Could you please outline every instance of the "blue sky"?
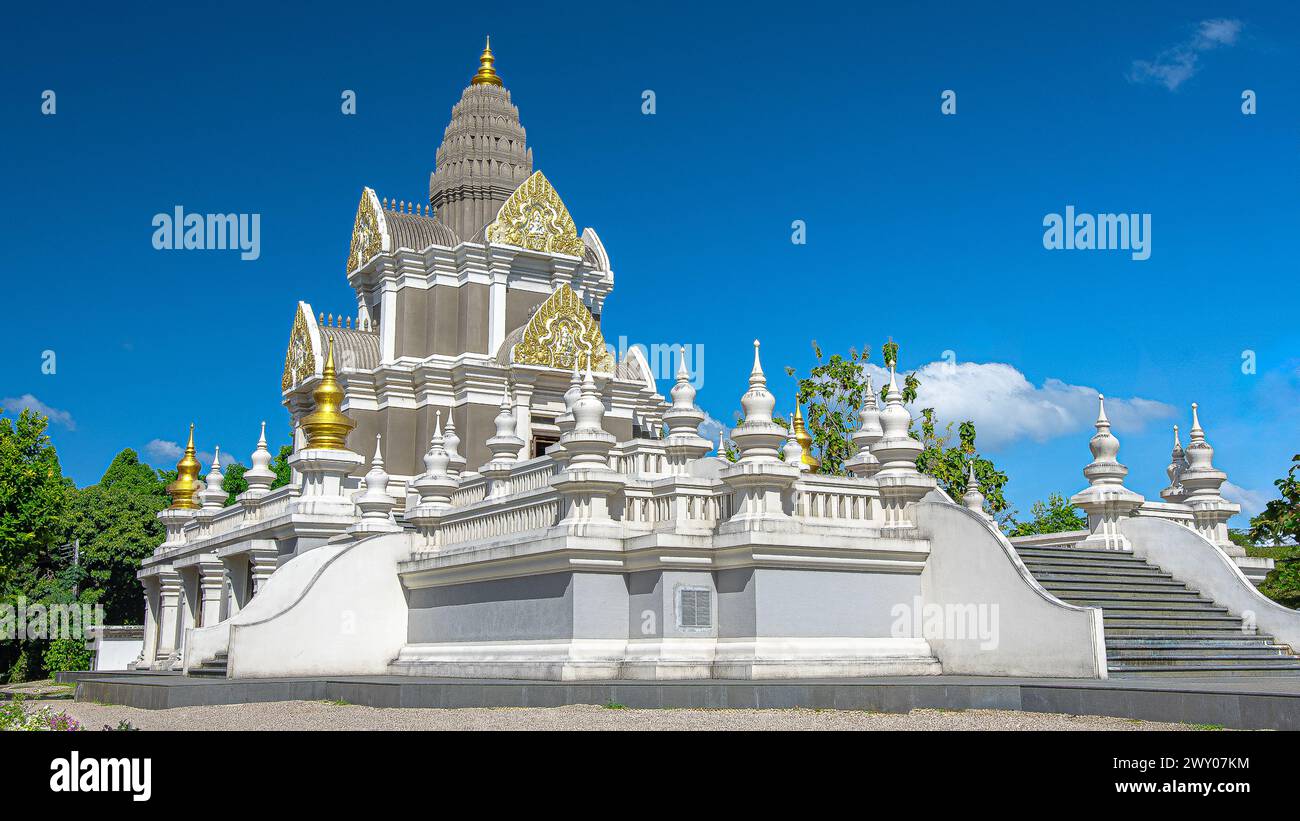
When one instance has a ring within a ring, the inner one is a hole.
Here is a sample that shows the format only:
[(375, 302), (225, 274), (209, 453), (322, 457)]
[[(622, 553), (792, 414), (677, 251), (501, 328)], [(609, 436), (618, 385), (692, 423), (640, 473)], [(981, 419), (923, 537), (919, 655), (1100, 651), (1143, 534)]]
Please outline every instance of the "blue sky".
[[(1007, 494), (1024, 514), (1036, 497), (1081, 489), (1096, 390), (1117, 398), (1113, 415), (1132, 487), (1152, 498), (1164, 484), (1172, 423), (1186, 424), (1193, 400), (1239, 499), (1257, 509), (1300, 446), (1297, 226), (1300, 222), (1300, 11), (1290, 4), (1098, 3), (1070, 11), (1037, 2), (954, 9), (949, 2), (851, 10), (841, 4), (704, 9), (688, 4), (636, 9), (576, 4), (549, 11), (497, 3), (479, 13), (426, 4), (290, 4), (24, 9), (13, 16), (0, 93), (3, 125), (6, 323), (0, 334), (0, 398), (9, 409), (34, 404), (53, 410), (52, 437), (77, 484), (93, 483), (119, 449), (180, 440), (194, 418), (202, 451), (218, 444), (246, 462), (262, 418), (278, 441), (288, 437), (277, 386), (296, 299), (337, 314), (354, 304), (342, 272), (358, 193), (367, 184), (386, 197), (423, 201), (441, 132), (490, 32), (500, 71), (520, 108), (537, 164), (558, 187), (579, 225), (597, 228), (611, 254), (618, 281), (603, 318), (608, 338), (705, 346), (703, 407), (728, 422), (746, 385), (751, 338), (762, 337), (765, 363), (785, 411), (794, 388), (781, 366), (810, 366), (812, 337), (828, 351), (897, 339), (904, 369), (919, 368), (944, 419), (975, 418), (984, 452), (1012, 475)], [(242, 262), (237, 252), (154, 251), (151, 218), (180, 204), (190, 211), (260, 213), (262, 256)], [(1071, 205), (1081, 212), (1150, 213), (1152, 257), (1135, 262), (1127, 252), (1045, 250), (1042, 219)], [(341, 90), (357, 91), (357, 116), (340, 114)], [(957, 91), (957, 115), (940, 114), (942, 90)], [(41, 115), (42, 90), (57, 92), (57, 114)], [(1258, 114), (1241, 114), (1242, 90), (1256, 91)], [(791, 243), (791, 221), (806, 221), (807, 244)], [(656, 92), (657, 113), (640, 113), (644, 89)], [(45, 350), (56, 352), (56, 374), (41, 373)], [(1254, 351), (1257, 373), (1242, 373), (1243, 351)], [(940, 370), (945, 350), (958, 367)]]

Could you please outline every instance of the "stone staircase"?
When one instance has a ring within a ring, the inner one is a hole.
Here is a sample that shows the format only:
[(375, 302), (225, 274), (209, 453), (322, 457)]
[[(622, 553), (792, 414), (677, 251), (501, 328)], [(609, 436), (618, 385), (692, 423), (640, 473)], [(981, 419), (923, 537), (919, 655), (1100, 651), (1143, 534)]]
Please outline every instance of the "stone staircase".
[(214, 658), (205, 661), (196, 667), (190, 669), (188, 675), (192, 677), (214, 677), (225, 678), (227, 675), (227, 652), (222, 651), (216, 654)]
[(1112, 677), (1235, 675), (1300, 675), (1300, 660), (1288, 646), (1276, 643), (1271, 636), (1243, 627), (1240, 616), (1229, 612), (1160, 568), (1126, 552), (1061, 547), (1017, 546), (1017, 552), (1036, 580), (1056, 597), (1071, 604), (1102, 608), (1109, 673)]

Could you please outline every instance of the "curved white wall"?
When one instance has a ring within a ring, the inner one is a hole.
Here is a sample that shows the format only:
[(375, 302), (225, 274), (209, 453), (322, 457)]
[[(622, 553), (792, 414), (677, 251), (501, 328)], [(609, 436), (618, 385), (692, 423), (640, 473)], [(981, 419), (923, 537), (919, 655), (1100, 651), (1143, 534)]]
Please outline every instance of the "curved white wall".
[(930, 557), (920, 579), (925, 606), (961, 608), (997, 606), (988, 614), (996, 620), (996, 642), (948, 636), (927, 637), (946, 674), (1106, 678), (1107, 671), (1101, 609), (1074, 606), (1058, 600), (1036, 582), (997, 526), (966, 508), (945, 502), (925, 501), (916, 506), (916, 522), (931, 544)]
[(1140, 517), (1120, 520), (1120, 530), (1130, 541), (1135, 555), (1157, 565), (1176, 578), (1188, 584), (1236, 614), (1251, 617), (1259, 630), (1273, 635), (1280, 642), (1300, 651), (1300, 612), (1277, 604), (1260, 593), (1241, 571), (1232, 559), (1199, 534), (1189, 528), (1164, 519)]
[(301, 555), (275, 572), (250, 604), (228, 622), (229, 636), (228, 676), (235, 677), (383, 674), (406, 641), (408, 605), (397, 572), (397, 562), (408, 557), (411, 547), (408, 534), (386, 534), (340, 545), (326, 545)]

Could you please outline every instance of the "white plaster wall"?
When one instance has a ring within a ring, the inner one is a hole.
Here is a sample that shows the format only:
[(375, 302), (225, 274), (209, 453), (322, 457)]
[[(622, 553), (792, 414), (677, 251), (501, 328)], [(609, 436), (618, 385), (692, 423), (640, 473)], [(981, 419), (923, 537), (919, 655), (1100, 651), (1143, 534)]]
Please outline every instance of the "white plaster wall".
[(387, 534), (341, 545), (327, 545), (300, 556), (278, 569), (248, 606), (227, 622), (230, 631), (228, 672), (231, 677), (297, 676), (382, 674), (406, 641), (408, 605), (397, 572), (397, 562), (410, 556), (410, 542), (408, 534)]
[(1120, 532), (1129, 539), (1135, 555), (1160, 567), (1166, 572), (1195, 588), (1235, 614), (1252, 616), (1259, 631), (1272, 634), (1282, 643), (1300, 649), (1300, 612), (1279, 605), (1261, 594), (1241, 571), (1234, 561), (1197, 532), (1168, 520), (1140, 517), (1120, 520)]
[(139, 657), (143, 648), (143, 639), (108, 639), (100, 637), (95, 639), (95, 647), (94, 670), (99, 671), (107, 671), (126, 670), (128, 665)]
[(1106, 663), (1101, 609), (1074, 606), (1058, 600), (1037, 583), (997, 527), (967, 508), (932, 500), (916, 505), (916, 522), (931, 544), (931, 555), (921, 578), (921, 594), (924, 605), (997, 606), (997, 640), (994, 647), (979, 638), (927, 637), (946, 674), (1106, 678)]

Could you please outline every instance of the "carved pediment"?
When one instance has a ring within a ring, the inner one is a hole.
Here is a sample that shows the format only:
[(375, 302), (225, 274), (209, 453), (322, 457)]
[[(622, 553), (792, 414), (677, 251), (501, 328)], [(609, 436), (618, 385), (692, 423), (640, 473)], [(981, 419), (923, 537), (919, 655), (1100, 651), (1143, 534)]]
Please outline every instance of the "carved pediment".
[(593, 371), (612, 373), (614, 369), (614, 357), (607, 349), (599, 324), (573, 289), (563, 283), (537, 310), (525, 328), (522, 339), (514, 348), (513, 361), (520, 364), (538, 365), (571, 370), (574, 366), (586, 368), (589, 356)]
[(356, 214), (345, 274), (355, 270), (381, 252), (384, 234), (381, 224), (380, 208), (373, 190), (364, 188)]
[(585, 246), (579, 237), (573, 220), (554, 188), (541, 172), (537, 171), (515, 190), (501, 208), (495, 221), (486, 228), (485, 236), (489, 242), (507, 244), (548, 253), (560, 253), (580, 257), (584, 255)]
[(309, 318), (309, 308), (300, 302), (292, 328), (286, 356), (281, 385), (282, 391), (287, 391), (317, 374), (317, 354), (314, 343), (314, 336)]

